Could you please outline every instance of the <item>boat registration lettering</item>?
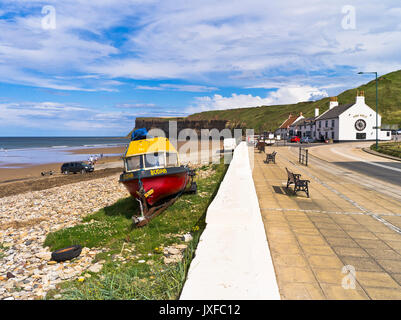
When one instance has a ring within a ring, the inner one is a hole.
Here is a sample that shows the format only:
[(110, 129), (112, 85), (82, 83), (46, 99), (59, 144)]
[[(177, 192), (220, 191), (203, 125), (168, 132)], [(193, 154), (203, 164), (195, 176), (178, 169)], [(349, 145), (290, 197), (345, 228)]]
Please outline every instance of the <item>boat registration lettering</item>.
[(155, 170), (150, 170), (151, 174), (152, 175), (156, 175), (164, 173), (167, 173), (167, 170), (165, 169), (153, 169)]
[(153, 194), (154, 192), (153, 188), (151, 189), (147, 192), (144, 194), (145, 198), (147, 198)]

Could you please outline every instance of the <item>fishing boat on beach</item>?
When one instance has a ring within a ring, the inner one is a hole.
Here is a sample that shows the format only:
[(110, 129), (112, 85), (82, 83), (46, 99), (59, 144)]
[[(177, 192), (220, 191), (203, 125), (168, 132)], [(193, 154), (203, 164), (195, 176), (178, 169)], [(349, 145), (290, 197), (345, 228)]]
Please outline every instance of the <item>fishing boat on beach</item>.
[(129, 192), (139, 203), (141, 212), (141, 216), (134, 216), (133, 221), (136, 226), (144, 226), (153, 218), (159, 214), (176, 201), (177, 198), (184, 192), (196, 193), (196, 183), (192, 181), (195, 174), (188, 166), (180, 165), (177, 151), (168, 139), (164, 137), (149, 137), (145, 128), (133, 131), (131, 140), (123, 157), (124, 163), (124, 171), (120, 176), (120, 182), (123, 183)]

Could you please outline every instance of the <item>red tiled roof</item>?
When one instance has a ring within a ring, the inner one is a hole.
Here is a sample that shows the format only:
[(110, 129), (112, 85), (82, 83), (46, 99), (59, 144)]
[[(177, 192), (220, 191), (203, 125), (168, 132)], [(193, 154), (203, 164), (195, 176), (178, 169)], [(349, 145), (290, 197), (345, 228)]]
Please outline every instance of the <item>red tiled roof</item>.
[(295, 120), (300, 116), (298, 115), (290, 115), (288, 119), (284, 121), (284, 123), (278, 128), (283, 129), (287, 129), (291, 124), (295, 122)]

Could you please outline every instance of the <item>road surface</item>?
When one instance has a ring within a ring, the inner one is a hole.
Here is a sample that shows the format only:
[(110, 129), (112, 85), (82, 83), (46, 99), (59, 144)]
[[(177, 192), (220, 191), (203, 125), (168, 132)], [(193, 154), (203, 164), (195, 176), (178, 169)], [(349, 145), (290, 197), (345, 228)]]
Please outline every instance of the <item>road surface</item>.
[(393, 160), (370, 154), (362, 150), (362, 148), (368, 148), (373, 142), (357, 142), (355, 143), (342, 143), (326, 145), (309, 148), (309, 152), (311, 155), (347, 170), (353, 171), (397, 186), (401, 186), (401, 161)]

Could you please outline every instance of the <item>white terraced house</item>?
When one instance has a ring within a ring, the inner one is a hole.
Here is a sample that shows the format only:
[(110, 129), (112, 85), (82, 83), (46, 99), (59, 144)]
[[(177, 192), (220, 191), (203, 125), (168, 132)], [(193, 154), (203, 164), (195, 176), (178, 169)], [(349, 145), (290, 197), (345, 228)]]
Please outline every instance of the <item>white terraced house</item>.
[(278, 136), (278, 135), (283, 139), (287, 139), (294, 135), (296, 135), (294, 131), (293, 133), (293, 128), (291, 128), (292, 124), (304, 118), (302, 114), (302, 112), (301, 111), (299, 115), (292, 115), (290, 112), (289, 116), (275, 132), (276, 136)]
[[(308, 136), (318, 140), (327, 140), (331, 139), (336, 142), (343, 141), (376, 140), (376, 112), (365, 103), (364, 91), (358, 91), (355, 103), (339, 105), (337, 97), (331, 97), (329, 107), (327, 111), (320, 115), (318, 107), (315, 110), (315, 117), (299, 119), (291, 124), (288, 130), (293, 132), (293, 134), (302, 137)], [(391, 140), (391, 131), (378, 129), (378, 140)], [(381, 128), (381, 116), (378, 114), (378, 127)]]

